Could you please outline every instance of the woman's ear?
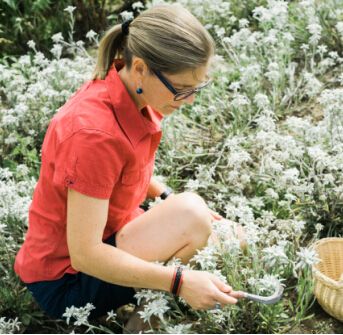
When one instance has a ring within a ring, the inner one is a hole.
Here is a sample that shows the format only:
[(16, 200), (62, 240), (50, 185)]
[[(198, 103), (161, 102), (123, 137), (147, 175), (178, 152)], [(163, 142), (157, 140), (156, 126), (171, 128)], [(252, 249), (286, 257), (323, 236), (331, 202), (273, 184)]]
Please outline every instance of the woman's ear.
[(132, 62), (132, 73), (140, 82), (148, 73), (148, 68), (146, 64), (143, 59), (138, 57), (134, 56)]

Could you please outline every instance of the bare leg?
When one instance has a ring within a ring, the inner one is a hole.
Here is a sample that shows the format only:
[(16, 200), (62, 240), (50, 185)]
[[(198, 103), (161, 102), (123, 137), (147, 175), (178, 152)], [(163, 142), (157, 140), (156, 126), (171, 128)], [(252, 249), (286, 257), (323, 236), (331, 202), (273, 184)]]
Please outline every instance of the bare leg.
[(185, 192), (170, 197), (160, 204), (157, 205), (124, 226), (116, 235), (116, 243), (117, 247), (145, 260), (165, 262), (173, 257), (180, 258), (185, 265), (193, 257), (197, 249), (201, 249), (206, 245), (211, 232), (211, 227), (212, 217), (207, 206), (201, 197), (193, 193)]

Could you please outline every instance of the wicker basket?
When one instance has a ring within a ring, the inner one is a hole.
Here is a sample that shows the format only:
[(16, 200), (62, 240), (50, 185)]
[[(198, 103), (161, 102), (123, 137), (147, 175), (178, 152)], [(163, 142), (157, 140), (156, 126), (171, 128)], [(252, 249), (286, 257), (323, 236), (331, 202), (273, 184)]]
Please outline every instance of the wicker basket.
[(319, 303), (326, 312), (338, 320), (343, 321), (343, 238), (324, 238), (314, 243), (313, 246), (321, 260), (320, 262), (313, 266), (314, 286), (314, 293)]

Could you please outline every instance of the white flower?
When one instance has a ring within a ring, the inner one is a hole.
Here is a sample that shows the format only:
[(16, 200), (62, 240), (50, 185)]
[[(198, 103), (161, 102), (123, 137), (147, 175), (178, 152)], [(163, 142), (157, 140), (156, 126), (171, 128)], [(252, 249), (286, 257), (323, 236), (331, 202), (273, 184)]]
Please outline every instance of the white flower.
[(0, 222), (0, 233), (3, 234), (6, 232), (7, 225), (5, 224), (1, 224)]
[(321, 224), (319, 223), (315, 225), (316, 232), (317, 234), (324, 229), (324, 226)]
[(106, 321), (113, 320), (115, 320), (117, 316), (117, 314), (112, 310), (108, 312), (107, 311), (107, 316)]
[(52, 39), (54, 43), (58, 43), (64, 40), (63, 36), (61, 32), (55, 34), (50, 38)]
[(302, 247), (299, 249), (301, 250), (296, 253), (298, 257), (298, 261), (296, 267), (295, 265), (295, 269), (299, 269), (297, 268), (303, 269), (307, 267), (311, 267), (312, 265), (317, 264), (320, 260), (315, 250), (308, 248), (302, 248)]
[(168, 301), (165, 299), (159, 299), (148, 302), (144, 307), (144, 311), (139, 311), (140, 316), (145, 322), (149, 322), (151, 317), (154, 315), (158, 316), (161, 320), (164, 318), (164, 314), (171, 308), (168, 305)]
[(240, 83), (241, 82), (236, 81), (232, 82), (229, 86), (229, 89), (236, 92), (240, 89), (241, 85)]
[(264, 254), (262, 258), (265, 263), (269, 266), (272, 267), (276, 265), (277, 264), (281, 265), (285, 265), (289, 263), (289, 260), (283, 248), (279, 245), (273, 245), (273, 246), (263, 249), (263, 254)]
[(34, 64), (41, 67), (46, 66), (48, 64), (48, 60), (47, 60), (42, 52), (36, 52), (35, 56), (34, 57)]
[(195, 191), (200, 187), (200, 183), (199, 180), (195, 179), (191, 179), (189, 180), (188, 180), (186, 185), (185, 186), (186, 190), (191, 191)]
[(260, 209), (264, 206), (264, 202), (262, 198), (256, 197), (254, 197), (250, 199), (250, 205), (255, 208), (258, 209)]
[(239, 27), (242, 28), (247, 28), (249, 25), (249, 21), (245, 18), (241, 19), (239, 21)]
[(279, 199), (279, 196), (277, 192), (271, 188), (269, 188), (265, 191), (266, 195), (267, 196), (272, 199), (277, 199), (275, 200)]
[(261, 129), (267, 131), (272, 131), (276, 129), (276, 125), (274, 120), (273, 117), (273, 113), (271, 113), (267, 110), (265, 110), (254, 120), (257, 124), (259, 129)]
[(216, 35), (220, 38), (223, 38), (225, 36), (226, 32), (224, 27), (220, 27), (216, 25), (215, 27), (215, 31)]
[(295, 39), (291, 33), (289, 32), (285, 32), (284, 34), (283, 32), (283, 37), (286, 41), (291, 42), (295, 40)]
[(13, 334), (20, 330), (20, 328), (21, 322), (19, 322), (17, 317), (14, 319), (8, 319), (7, 322), (5, 317), (0, 317), (0, 334)]
[(308, 51), (310, 47), (308, 44), (303, 44), (299, 47), (305, 52)]
[(338, 22), (335, 26), (335, 27), (341, 36), (342, 39), (343, 37), (343, 21)]
[(161, 291), (156, 291), (148, 289), (141, 289), (135, 293), (135, 297), (137, 300), (137, 304), (141, 306), (141, 302), (145, 303), (153, 300), (166, 299), (166, 293)]
[(322, 83), (311, 73), (306, 72), (304, 73), (304, 77), (306, 84), (305, 89), (305, 93), (310, 97), (312, 97), (318, 94), (320, 91), (322, 87)]
[[(18, 60), (18, 64), (25, 66), (31, 65), (31, 57), (28, 55), (22, 55), (24, 56), (20, 56)], [(6, 72), (10, 75), (10, 72), (8, 71), (3, 71), (2, 75), (3, 74), (7, 73)], [(3, 68), (2, 70), (4, 70)], [(5, 77), (4, 79), (6, 79)], [(9, 79), (8, 77), (7, 79)]]
[(120, 13), (121, 18), (122, 16), (123, 21), (125, 21), (129, 20), (134, 19), (134, 15), (133, 12), (129, 11), (126, 11), (126, 10)]
[(165, 329), (168, 334), (189, 334), (192, 327), (192, 324), (179, 324), (177, 325), (171, 326), (167, 326), (166, 329)]
[(319, 45), (317, 49), (320, 54), (323, 55), (328, 51), (326, 50), (328, 50), (326, 45)]
[(197, 254), (192, 257), (192, 260), (199, 264), (202, 270), (206, 270), (215, 269), (216, 267), (217, 256), (216, 253), (217, 251), (215, 246), (211, 245), (210, 245), (200, 250), (198, 250)]
[(286, 183), (296, 183), (298, 182), (299, 170), (296, 168), (289, 168), (291, 169), (286, 169), (283, 173), (282, 177), (281, 177), (285, 184)]
[(272, 23), (280, 29), (284, 27), (287, 21), (288, 15), (287, 2), (283, 1), (268, 0), (268, 8), (265, 8), (261, 6), (257, 7), (253, 10), (253, 17), (263, 23)]
[(91, 28), (91, 30), (87, 32), (86, 37), (86, 38), (90, 40), (94, 39), (97, 35), (96, 31), (95, 33)]
[(60, 44), (54, 44), (52, 48), (50, 50), (52, 54), (53, 54), (56, 59), (60, 59), (61, 57), (62, 52), (63, 48)]
[(78, 40), (76, 43), (77, 46), (79, 47), (83, 47), (85, 43), (85, 42), (81, 40)]
[(257, 280), (257, 281), (256, 285), (259, 291), (259, 293), (271, 293), (275, 291), (275, 288), (279, 286), (280, 285), (280, 281), (282, 281), (275, 276), (273, 275), (266, 274), (263, 278)]
[(228, 162), (228, 167), (234, 168), (238, 169), (237, 168), (245, 163), (249, 163), (252, 160), (248, 152), (247, 152), (242, 149), (238, 149), (231, 152), (230, 152), (227, 158)]
[(275, 62), (270, 62), (268, 66), (268, 70), (265, 74), (266, 77), (272, 82), (277, 82), (280, 78), (280, 70), (279, 65)]
[(69, 6), (67, 7), (63, 10), (69, 13), (69, 14), (73, 14), (73, 13), (76, 8), (77, 7), (71, 6)]
[(312, 36), (311, 36), (309, 41), (311, 45), (312, 44), (316, 44), (319, 42), (321, 35), (322, 28), (320, 24), (316, 23), (312, 23), (307, 26), (307, 28), (308, 30)]
[(28, 167), (24, 164), (21, 164), (17, 165), (16, 169), (17, 173), (23, 176), (24, 176), (28, 175), (29, 171)]
[(137, 9), (139, 10), (144, 9), (144, 4), (140, 1), (136, 1), (138, 2), (134, 2), (132, 5), (132, 9)]
[(240, 94), (234, 94), (233, 98), (231, 102), (231, 106), (238, 109), (244, 106), (246, 106), (250, 104), (249, 98), (245, 96)]
[(30, 48), (34, 50), (35, 50), (35, 46), (36, 46), (35, 42), (32, 40), (31, 40), (27, 42), (27, 44), (29, 47)]
[(74, 325), (76, 326), (85, 325), (89, 325), (88, 320), (91, 310), (95, 309), (94, 305), (90, 303), (88, 303), (83, 307), (76, 308), (75, 306), (67, 307), (65, 312), (62, 316), (66, 318), (67, 319), (66, 321), (69, 326), (70, 319), (73, 318), (71, 317), (75, 318)]
[(304, 229), (305, 227), (305, 223), (306, 225), (305, 221), (299, 220), (291, 220), (294, 231), (296, 234), (300, 234)]
[(270, 102), (267, 95), (261, 93), (257, 93), (254, 98), (254, 102), (255, 102), (258, 108), (263, 109), (268, 108), (270, 104)]

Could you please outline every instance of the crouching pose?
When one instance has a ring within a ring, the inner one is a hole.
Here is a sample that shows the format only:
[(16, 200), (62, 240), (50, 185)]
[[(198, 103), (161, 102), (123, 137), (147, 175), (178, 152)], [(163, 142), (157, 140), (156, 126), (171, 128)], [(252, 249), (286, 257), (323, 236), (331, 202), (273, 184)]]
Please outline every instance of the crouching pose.
[[(189, 192), (173, 194), (153, 177), (154, 159), (161, 137), (160, 121), (186, 103), (191, 104), (196, 93), (209, 84), (208, 74), (210, 61), (214, 53), (214, 43), (208, 32), (191, 13), (178, 4), (153, 6), (134, 19), (112, 27), (101, 40), (93, 79), (85, 83), (52, 118), (43, 141), (40, 174), (29, 211), (29, 226), (25, 241), (16, 257), (15, 270), (40, 306), (50, 317), (61, 318), (66, 308), (72, 306), (80, 307), (90, 302), (96, 307), (91, 314), (91, 318), (97, 317), (128, 303), (135, 303), (135, 288), (145, 288), (169, 291), (184, 298), (193, 309), (211, 309), (218, 305), (235, 304), (240, 295), (214, 275), (206, 272), (159, 265), (151, 261), (165, 262), (176, 256), (186, 264), (198, 250), (205, 247), (211, 234), (211, 222), (219, 218), (198, 195)], [(159, 197), (165, 200), (146, 212), (139, 207), (145, 199)]]

